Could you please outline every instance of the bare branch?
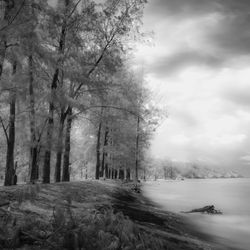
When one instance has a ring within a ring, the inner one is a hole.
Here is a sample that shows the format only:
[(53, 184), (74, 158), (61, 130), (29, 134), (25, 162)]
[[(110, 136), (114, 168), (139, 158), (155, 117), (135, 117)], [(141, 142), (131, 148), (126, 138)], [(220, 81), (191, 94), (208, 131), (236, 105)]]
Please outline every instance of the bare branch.
[(69, 18), (72, 16), (78, 6), (81, 1), (82, 0), (78, 0), (78, 1), (75, 5), (68, 17)]

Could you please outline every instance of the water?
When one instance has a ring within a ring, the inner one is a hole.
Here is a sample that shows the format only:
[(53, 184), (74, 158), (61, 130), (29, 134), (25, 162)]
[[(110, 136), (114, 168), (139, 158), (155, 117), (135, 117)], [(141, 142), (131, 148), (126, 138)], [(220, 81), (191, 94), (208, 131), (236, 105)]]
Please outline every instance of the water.
[(198, 227), (200, 231), (213, 237), (214, 241), (226, 246), (231, 249), (239, 250), (243, 249), (248, 250), (250, 249), (250, 204), (249, 200), (250, 192), (250, 179), (212, 179), (200, 180), (168, 181), (159, 181), (146, 183), (144, 189), (145, 195), (162, 206), (165, 210), (176, 212), (187, 211), (209, 205), (215, 205), (215, 209), (220, 209), (223, 213), (223, 215), (190, 214), (185, 215), (191, 223)]

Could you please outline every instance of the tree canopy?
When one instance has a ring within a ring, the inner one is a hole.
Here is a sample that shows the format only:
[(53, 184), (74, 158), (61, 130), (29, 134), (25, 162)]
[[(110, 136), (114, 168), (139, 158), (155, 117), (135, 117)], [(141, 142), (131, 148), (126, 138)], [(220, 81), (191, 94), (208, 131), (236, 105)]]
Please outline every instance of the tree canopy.
[(68, 181), (72, 178), (88, 177), (101, 178), (139, 178), (142, 168), (141, 164), (150, 142), (150, 138), (159, 119), (156, 109), (149, 104), (150, 94), (145, 86), (143, 75), (132, 69), (130, 60), (137, 41), (144, 38), (141, 31), (143, 12), (147, 0), (105, 1), (79, 0), (50, 1), (34, 0), (1, 0), (0, 49), (0, 92), (1, 149), (0, 156), (6, 164), (1, 166), (1, 179), (5, 179), (5, 185), (13, 185), (17, 175), (19, 180), (34, 183), (41, 180), (43, 183)]

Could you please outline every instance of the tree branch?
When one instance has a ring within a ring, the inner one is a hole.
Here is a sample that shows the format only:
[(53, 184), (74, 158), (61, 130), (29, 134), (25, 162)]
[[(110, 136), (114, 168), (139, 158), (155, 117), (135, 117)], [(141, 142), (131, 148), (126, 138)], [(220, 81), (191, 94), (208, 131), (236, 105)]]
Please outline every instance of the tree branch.
[[(94, 71), (97, 67), (101, 61), (105, 53), (110, 45), (114, 39), (120, 28), (121, 23), (122, 23), (127, 15), (128, 12), (130, 8), (132, 8), (134, 4), (133, 4), (127, 8), (125, 12), (124, 12), (122, 17), (117, 25), (116, 29), (113, 31), (111, 33), (110, 39), (108, 40), (106, 45), (104, 47), (100, 55), (97, 60), (94, 64), (94, 65), (89, 71), (87, 74), (87, 77), (89, 77)], [(78, 93), (78, 92), (84, 84), (85, 83), (81, 83), (78, 87), (75, 92), (76, 97)]]
[(38, 144), (39, 144), (43, 133), (47, 123), (48, 119), (46, 119), (42, 128), (39, 134), (38, 135), (38, 139), (37, 140)]
[(23, 1), (20, 6), (18, 10), (15, 15), (9, 23), (8, 21), (8, 24), (1, 28), (0, 31), (2, 31), (6, 29), (6, 28), (12, 24), (19, 14), (24, 6), (25, 2), (25, 0), (23, 0)]
[(128, 113), (136, 117), (138, 117), (144, 121), (146, 120), (141, 116), (141, 115), (136, 112), (132, 111), (122, 107), (113, 106), (109, 105), (98, 105), (100, 106), (96, 105), (98, 106), (92, 106), (85, 108), (77, 113), (73, 115), (74, 117), (90, 109), (103, 108), (107, 108), (114, 109), (127, 112)]
[(9, 142), (9, 138), (7, 132), (7, 126), (6, 128), (3, 122), (2, 118), (0, 115), (0, 120), (2, 127), (4, 131), (5, 136), (6, 138), (8, 144)]
[(75, 5), (73, 9), (69, 15), (68, 18), (70, 18), (72, 16), (80, 2), (82, 1), (80, 0), (78, 0), (78, 1)]

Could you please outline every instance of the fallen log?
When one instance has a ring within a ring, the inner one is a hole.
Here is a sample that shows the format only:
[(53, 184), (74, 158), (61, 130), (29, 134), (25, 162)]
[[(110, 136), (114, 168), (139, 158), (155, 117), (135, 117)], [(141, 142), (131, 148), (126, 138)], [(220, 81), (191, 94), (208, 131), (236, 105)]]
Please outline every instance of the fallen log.
[(192, 211), (182, 211), (182, 213), (200, 213), (215, 214), (221, 214), (223, 213), (219, 210), (216, 210), (214, 206), (215, 205), (207, 205), (209, 206), (205, 206), (201, 208), (190, 210)]

